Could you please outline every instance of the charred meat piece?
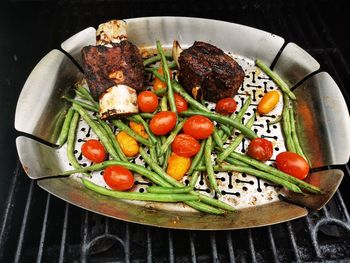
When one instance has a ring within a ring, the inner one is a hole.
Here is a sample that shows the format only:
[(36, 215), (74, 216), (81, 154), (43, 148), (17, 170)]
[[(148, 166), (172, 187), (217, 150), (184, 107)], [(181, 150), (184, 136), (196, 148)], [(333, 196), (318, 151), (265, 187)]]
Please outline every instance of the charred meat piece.
[(196, 99), (204, 98), (206, 100), (216, 102), (222, 98), (234, 96), (243, 82), (245, 74), (240, 65), (235, 60), (218, 48), (210, 44), (203, 42), (197, 41), (189, 48), (182, 51), (178, 60), (180, 68), (179, 79), (181, 85)]
[(82, 49), (83, 68), (89, 87), (91, 93), (96, 99), (108, 89), (115, 85), (122, 84), (126, 85), (138, 91), (143, 90), (144, 70), (142, 58), (138, 49), (135, 45), (128, 41), (126, 40), (119, 43), (110, 43), (111, 47), (108, 47), (100, 45), (96, 46), (87, 46)]

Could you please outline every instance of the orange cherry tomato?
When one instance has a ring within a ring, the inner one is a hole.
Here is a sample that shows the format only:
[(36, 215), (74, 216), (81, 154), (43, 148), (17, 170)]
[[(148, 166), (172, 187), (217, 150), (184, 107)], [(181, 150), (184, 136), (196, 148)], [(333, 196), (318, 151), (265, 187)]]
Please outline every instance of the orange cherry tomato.
[(274, 90), (267, 93), (266, 93), (260, 101), (257, 108), (259, 113), (262, 114), (266, 114), (273, 110), (276, 106), (278, 104), (280, 95), (279, 92)]
[[(167, 88), (167, 84), (156, 77), (155, 76), (153, 83), (153, 90), (155, 91), (159, 91), (163, 89), (166, 89)], [(163, 71), (161, 63), (157, 71), (160, 75), (164, 76)], [(172, 74), (171, 70), (169, 70), (170, 76), (170, 78), (172, 78)]]
[(272, 157), (273, 153), (273, 146), (271, 142), (263, 138), (255, 138), (249, 143), (247, 154), (253, 158), (260, 161), (266, 161), (270, 159)]
[(302, 180), (306, 178), (309, 172), (309, 166), (306, 160), (301, 156), (295, 153), (286, 151), (286, 152), (279, 153), (276, 157), (276, 165), (278, 169), (292, 176)]
[(176, 108), (178, 113), (180, 113), (184, 111), (188, 110), (188, 104), (186, 100), (179, 94), (178, 93), (174, 93), (174, 96)]
[(104, 161), (106, 158), (106, 151), (104, 147), (100, 141), (93, 139), (91, 139), (85, 142), (84, 142), (81, 148), (82, 154), (88, 159), (95, 163), (99, 163)]
[(205, 139), (212, 135), (214, 129), (214, 125), (212, 121), (206, 117), (198, 115), (197, 115), (189, 117), (184, 124), (183, 129), (184, 133), (190, 135), (194, 138), (198, 140)]
[(181, 134), (177, 135), (172, 143), (172, 151), (178, 155), (184, 157), (191, 157), (195, 155), (199, 152), (200, 148), (200, 143), (194, 138), (190, 135), (186, 134)]
[(116, 190), (123, 191), (128, 190), (133, 187), (134, 183), (134, 177), (132, 173), (127, 169), (121, 166), (111, 166), (106, 168), (104, 171), (103, 177), (107, 185), (114, 190)]
[(164, 135), (168, 133), (175, 127), (177, 118), (175, 113), (170, 111), (161, 111), (163, 112), (156, 113), (150, 122), (150, 128), (152, 132), (156, 135)]
[(158, 105), (158, 99), (157, 95), (150, 91), (144, 91), (140, 93), (137, 98), (138, 106), (140, 110), (140, 111), (149, 113), (153, 112), (157, 109)]
[(218, 101), (216, 105), (216, 112), (223, 115), (228, 115), (234, 113), (237, 107), (237, 104), (236, 101), (232, 98), (227, 97), (229, 98), (224, 98)]

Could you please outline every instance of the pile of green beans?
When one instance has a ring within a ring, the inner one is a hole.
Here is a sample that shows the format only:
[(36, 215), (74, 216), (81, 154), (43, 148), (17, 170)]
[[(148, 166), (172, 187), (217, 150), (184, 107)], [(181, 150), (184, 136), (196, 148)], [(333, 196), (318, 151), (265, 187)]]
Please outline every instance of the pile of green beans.
[[(149, 126), (149, 119), (153, 118), (154, 113), (140, 113), (127, 117), (127, 120), (136, 122), (143, 125), (148, 136), (147, 140), (135, 132), (120, 119), (110, 120), (111, 124), (120, 130), (124, 131), (148, 149), (149, 155), (141, 145), (139, 153), (149, 168), (130, 162), (123, 152), (110, 125), (98, 117), (94, 119), (87, 111), (98, 112), (98, 104), (84, 86), (77, 86), (75, 92), (82, 100), (65, 97), (63, 98), (72, 103), (72, 107), (68, 111), (58, 141), (59, 148), (67, 142), (67, 156), (74, 169), (60, 174), (67, 175), (78, 173), (90, 176), (87, 172), (98, 171), (114, 165), (122, 166), (145, 177), (154, 184), (147, 188), (147, 193), (113, 191), (97, 185), (86, 179), (80, 178), (85, 187), (100, 194), (122, 199), (167, 202), (182, 202), (199, 211), (219, 215), (236, 210), (226, 203), (195, 191), (195, 186), (201, 173), (206, 172), (211, 189), (215, 191), (218, 197), (221, 193), (214, 171), (232, 171), (246, 173), (282, 186), (297, 193), (301, 193), (305, 190), (311, 193), (321, 193), (320, 189), (303, 181), (282, 172), (277, 169), (235, 151), (244, 138), (253, 139), (258, 137), (251, 129), (257, 115), (253, 115), (244, 125), (243, 118), (253, 99), (249, 95), (238, 113), (234, 113), (229, 116), (225, 116), (213, 113), (202, 103), (192, 98), (175, 79), (171, 80), (169, 68), (177, 66), (174, 62), (168, 62), (169, 54), (165, 53), (159, 41), (157, 41), (157, 49), (159, 54), (143, 61), (145, 67), (156, 62), (161, 61), (164, 76), (158, 73), (156, 67), (145, 68), (156, 77), (168, 84), (159, 107), (156, 111), (167, 111), (169, 103), (170, 110), (177, 113), (174, 96), (174, 92), (178, 93), (190, 104), (190, 110), (179, 113), (184, 119), (178, 118), (178, 123), (176, 127), (167, 137), (154, 135)], [(187, 117), (195, 115), (204, 116), (219, 124), (214, 130), (212, 135), (201, 142), (200, 150), (193, 159), (187, 174), (190, 178), (188, 187), (167, 174), (166, 170), (171, 152), (171, 144), (177, 135), (182, 129)], [(104, 145), (112, 160), (85, 167), (81, 167), (75, 157), (74, 152), (77, 125), (81, 116)], [(296, 130), (293, 105), (289, 99), (295, 100), (295, 95), (289, 89), (287, 84), (275, 73), (259, 60), (256, 60), (256, 64), (275, 81), (284, 93), (284, 107), (281, 117), (283, 122), (282, 126), (288, 150), (296, 152), (306, 158), (300, 145)], [(241, 133), (224, 149), (224, 144), (236, 129)], [(213, 150), (217, 155), (216, 161), (212, 161)]]

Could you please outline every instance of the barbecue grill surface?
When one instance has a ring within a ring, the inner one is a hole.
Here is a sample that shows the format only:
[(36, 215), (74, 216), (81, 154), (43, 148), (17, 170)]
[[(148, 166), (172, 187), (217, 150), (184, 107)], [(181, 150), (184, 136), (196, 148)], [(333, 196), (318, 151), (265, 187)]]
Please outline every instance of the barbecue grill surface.
[(42, 190), (26, 176), (18, 160), (14, 142), (17, 135), (13, 127), (14, 112), (17, 99), (26, 78), (32, 69), (43, 56), (73, 34), (87, 27), (96, 25), (111, 18), (125, 18), (160, 15), (191, 16), (217, 19), (247, 25), (270, 32), (296, 43), (310, 53), (321, 64), (321, 69), (330, 73), (342, 91), (349, 108), (350, 102), (350, 53), (348, 49), (350, 42), (345, 33), (348, 17), (344, 3), (329, 1), (312, 1), (252, 1), (246, 2), (216, 1), (212, 3), (193, 1), (124, 1), (86, 1), (49, 1), (45, 2), (15, 1), (0, 4), (0, 20), (2, 27), (0, 34), (0, 63), (1, 115), (0, 144), (1, 148), (0, 213), (0, 262), (86, 262), (214, 262), (303, 262), (308, 261), (317, 262), (330, 260), (346, 262), (350, 260), (350, 218), (348, 209), (350, 202), (350, 170), (348, 165), (337, 167), (344, 171), (345, 176), (339, 190), (325, 208), (320, 211), (311, 213), (308, 217), (277, 225), (248, 230), (208, 232), (167, 230), (127, 223), (97, 215), (70, 205)]

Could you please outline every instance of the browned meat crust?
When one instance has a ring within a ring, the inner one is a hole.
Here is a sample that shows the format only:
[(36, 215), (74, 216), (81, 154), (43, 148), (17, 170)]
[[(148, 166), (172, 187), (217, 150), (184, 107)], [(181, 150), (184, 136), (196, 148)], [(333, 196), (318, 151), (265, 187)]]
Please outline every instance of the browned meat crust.
[(82, 49), (83, 68), (88, 84), (91, 93), (96, 100), (106, 89), (117, 84), (125, 84), (139, 91), (143, 90), (144, 72), (143, 61), (137, 46), (126, 40), (116, 44), (112, 43), (112, 47), (98, 46), (87, 46)]
[[(198, 99), (203, 96), (205, 100), (216, 102), (222, 98), (234, 96), (243, 82), (245, 74), (240, 65), (232, 58), (226, 54), (220, 49), (210, 44), (198, 41), (197, 41), (190, 47), (182, 52), (179, 58), (180, 69), (179, 80), (182, 86), (191, 94)], [(196, 87), (200, 87), (199, 93), (196, 97)]]

